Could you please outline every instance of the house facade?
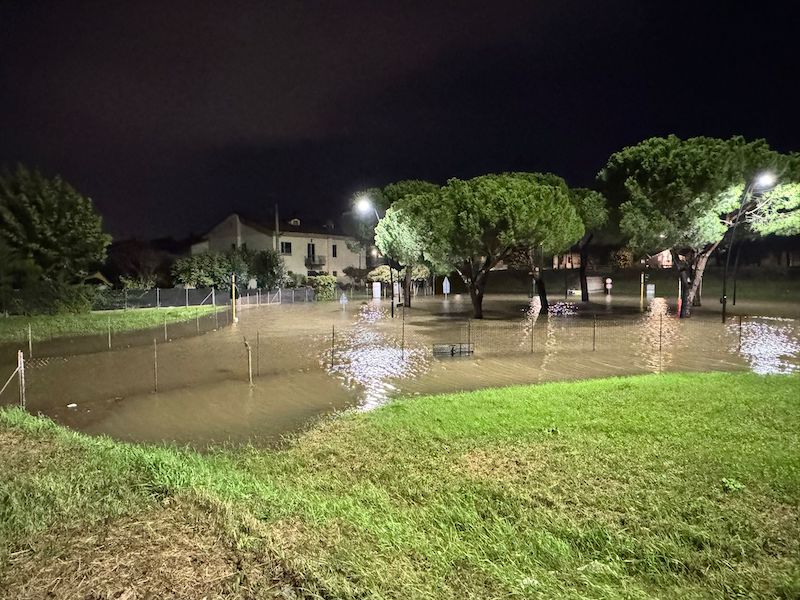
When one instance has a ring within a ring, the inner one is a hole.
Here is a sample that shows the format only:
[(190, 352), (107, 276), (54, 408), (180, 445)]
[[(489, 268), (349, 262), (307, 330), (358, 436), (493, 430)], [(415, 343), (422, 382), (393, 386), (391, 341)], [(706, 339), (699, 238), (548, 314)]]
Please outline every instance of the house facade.
[(286, 270), (297, 274), (314, 275), (325, 274), (335, 276), (342, 284), (351, 281), (343, 272), (347, 266), (362, 268), (367, 264), (365, 250), (353, 251), (349, 247), (356, 242), (355, 238), (344, 234), (331, 223), (319, 225), (303, 224), (298, 218), (279, 224), (277, 235), (274, 227), (249, 219), (244, 219), (234, 212), (209, 231), (200, 242), (193, 244), (191, 250), (192, 255), (208, 252), (222, 252), (237, 248), (246, 248), (254, 251), (277, 249), (283, 257)]

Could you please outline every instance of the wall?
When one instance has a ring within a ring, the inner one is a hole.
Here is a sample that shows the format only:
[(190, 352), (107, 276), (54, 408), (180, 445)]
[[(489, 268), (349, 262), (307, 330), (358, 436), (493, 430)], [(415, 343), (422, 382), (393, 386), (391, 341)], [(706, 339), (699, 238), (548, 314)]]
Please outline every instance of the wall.
[[(335, 270), (338, 279), (342, 282), (352, 281), (342, 273), (347, 266), (364, 267), (366, 263), (365, 251), (353, 252), (347, 247), (348, 238), (344, 236), (287, 232), (281, 232), (279, 241), (292, 243), (292, 254), (283, 254), (286, 270), (301, 274), (307, 274), (310, 269), (305, 265), (308, 243), (315, 243), (315, 255), (325, 256), (325, 264), (315, 269), (333, 275)], [(274, 236), (270, 233), (265, 232), (249, 226), (241, 222), (236, 214), (232, 214), (208, 233), (207, 239), (192, 245), (192, 255), (211, 251), (224, 253), (234, 247), (246, 246), (248, 250), (258, 251), (274, 248)], [(337, 256), (333, 257), (333, 244), (337, 246)]]

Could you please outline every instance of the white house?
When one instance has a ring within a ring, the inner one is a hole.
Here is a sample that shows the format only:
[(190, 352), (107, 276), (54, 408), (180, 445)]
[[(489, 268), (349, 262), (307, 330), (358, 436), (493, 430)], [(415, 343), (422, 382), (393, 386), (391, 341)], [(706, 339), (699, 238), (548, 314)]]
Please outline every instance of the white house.
[(308, 224), (303, 225), (299, 219), (293, 219), (279, 224), (277, 236), (274, 227), (248, 219), (244, 219), (234, 212), (209, 231), (200, 242), (193, 244), (191, 248), (192, 255), (200, 254), (211, 251), (226, 251), (233, 248), (245, 248), (256, 251), (267, 249), (277, 249), (283, 257), (286, 270), (290, 272), (310, 275), (327, 274), (335, 276), (342, 282), (351, 281), (343, 272), (346, 267), (351, 266), (363, 269), (366, 265), (366, 256), (364, 250), (353, 252), (347, 243), (354, 244), (355, 239), (342, 233), (330, 222), (317, 226)]

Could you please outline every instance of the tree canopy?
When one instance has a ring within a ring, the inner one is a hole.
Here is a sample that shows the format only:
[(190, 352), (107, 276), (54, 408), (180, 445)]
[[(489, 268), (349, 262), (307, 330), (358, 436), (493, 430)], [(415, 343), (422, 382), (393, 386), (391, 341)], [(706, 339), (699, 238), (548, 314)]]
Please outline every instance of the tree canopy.
[(796, 187), (790, 184), (797, 181), (796, 157), (789, 157), (774, 151), (762, 140), (748, 142), (742, 137), (723, 139), (700, 137), (684, 140), (672, 135), (665, 138), (651, 138), (613, 154), (598, 177), (608, 195), (619, 203), (621, 215), (620, 226), (635, 251), (654, 252), (670, 249), (681, 274), (684, 294), (681, 313), (686, 316), (698, 290), (707, 259), (733, 226), (745, 186), (763, 172), (773, 172), (781, 183), (774, 191), (755, 190), (745, 201), (745, 219), (762, 232), (793, 231), (797, 217)]
[(91, 267), (104, 261), (111, 237), (103, 231), (101, 218), (95, 209), (90, 199), (82, 195), (60, 177), (46, 178), (38, 171), (20, 165), (14, 170), (4, 169), (0, 174), (0, 239), (20, 257), (29, 259), (40, 268), (45, 278), (80, 279), (88, 273)]
[(584, 227), (570, 199), (567, 185), (557, 176), (529, 173), (506, 173), (476, 177), (470, 180), (452, 179), (439, 191), (408, 195), (394, 205), (416, 230), (424, 245), (424, 255), (435, 263), (449, 265), (460, 274), (470, 290), (475, 318), (482, 318), (482, 299), (489, 271), (500, 261), (510, 256), (514, 249), (521, 246), (543, 245), (547, 250), (557, 251), (569, 246), (583, 235)]

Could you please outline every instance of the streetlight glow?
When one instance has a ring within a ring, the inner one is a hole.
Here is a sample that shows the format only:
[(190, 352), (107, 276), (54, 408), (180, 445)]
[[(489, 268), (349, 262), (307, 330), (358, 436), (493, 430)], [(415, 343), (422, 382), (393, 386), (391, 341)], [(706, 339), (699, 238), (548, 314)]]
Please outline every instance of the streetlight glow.
[(762, 173), (758, 175), (755, 181), (755, 185), (756, 189), (768, 189), (774, 186), (776, 182), (777, 178), (775, 174), (771, 172), (767, 171)]
[(357, 199), (356, 204), (356, 209), (359, 213), (363, 214), (367, 214), (373, 210), (373, 206), (371, 200), (366, 196), (362, 196)]

